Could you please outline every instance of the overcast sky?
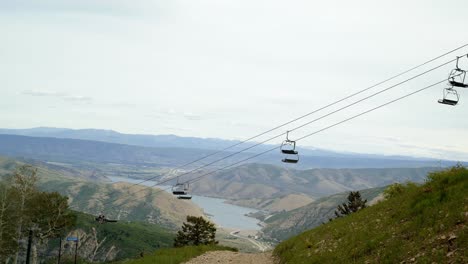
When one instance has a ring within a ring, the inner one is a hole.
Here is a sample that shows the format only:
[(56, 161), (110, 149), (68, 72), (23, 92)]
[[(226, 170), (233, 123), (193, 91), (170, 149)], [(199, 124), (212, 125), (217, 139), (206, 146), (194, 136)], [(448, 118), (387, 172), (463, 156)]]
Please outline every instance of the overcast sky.
[[(0, 128), (27, 128), (39, 126), (110, 129), (126, 133), (165, 134), (232, 139), (243, 139), (318, 108), (450, 50), (468, 43), (466, 36), (468, 1), (413, 1), (403, 0), (381, 1), (274, 1), (240, 0), (232, 1), (210, 0), (193, 1), (119, 0), (0, 0), (0, 90)], [(308, 138), (299, 144), (320, 148), (352, 152), (406, 155), (468, 160), (468, 90), (460, 90), (460, 104), (455, 107), (437, 104), (445, 85), (441, 84), (424, 92)], [(372, 99), (292, 133), (291, 138), (298, 138), (380, 104), (446, 78), (454, 63)], [(412, 76), (468, 52), (468, 48), (464, 48), (425, 67), (337, 106), (290, 125), (289, 129)]]

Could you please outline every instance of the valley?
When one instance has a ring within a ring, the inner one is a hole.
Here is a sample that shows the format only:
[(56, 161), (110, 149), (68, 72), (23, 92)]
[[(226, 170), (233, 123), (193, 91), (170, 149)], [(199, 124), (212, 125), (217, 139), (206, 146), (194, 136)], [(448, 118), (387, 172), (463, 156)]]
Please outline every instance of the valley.
[[(155, 228), (171, 237), (181, 226), (187, 215), (203, 216), (215, 223), (218, 229), (216, 237), (222, 245), (237, 248), (244, 252), (262, 252), (273, 249), (275, 245), (284, 240), (328, 222), (333, 217), (337, 206), (343, 202), (350, 190), (359, 190), (371, 205), (381, 198), (385, 187), (396, 182), (424, 182), (428, 173), (439, 170), (435, 167), (397, 168), (323, 168), (301, 169), (273, 165), (266, 163), (248, 163), (212, 173), (209, 167), (190, 172), (190, 168), (178, 168), (169, 155), (165, 162), (153, 163), (151, 159), (159, 158), (150, 153), (167, 154), (166, 149), (144, 147), (144, 151), (128, 160), (125, 155), (141, 151), (139, 146), (121, 145), (110, 143), (69, 139), (27, 138), (23, 151), (13, 151), (13, 145), (4, 140), (24, 140), (20, 138), (0, 135), (0, 154), (14, 155), (0, 158), (0, 177), (4, 178), (22, 164), (29, 164), (38, 168), (39, 188), (44, 191), (56, 191), (69, 197), (70, 209), (85, 213), (81, 226), (68, 234), (99, 245), (99, 239), (106, 239), (113, 231), (98, 230), (90, 228), (92, 216), (104, 213), (110, 219), (114, 219), (123, 224), (136, 225), (121, 228), (151, 232)], [(125, 250), (126, 244), (114, 244), (111, 239), (94, 253), (83, 247), (81, 257), (91, 259), (117, 259), (139, 253), (133, 246)], [(197, 180), (189, 185), (193, 200), (183, 202), (172, 195), (171, 188), (178, 176), (180, 181)], [(171, 246), (167, 240), (157, 242), (158, 248)], [(42, 255), (56, 254), (52, 247)], [(187, 151), (187, 159), (194, 153), (195, 149)], [(135, 243), (147, 243), (136, 238)]]

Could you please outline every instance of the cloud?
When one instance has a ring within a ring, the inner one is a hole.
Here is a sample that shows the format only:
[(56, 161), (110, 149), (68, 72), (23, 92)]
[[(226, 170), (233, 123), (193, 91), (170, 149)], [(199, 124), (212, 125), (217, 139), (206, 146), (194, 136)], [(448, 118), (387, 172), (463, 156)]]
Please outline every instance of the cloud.
[(52, 91), (43, 91), (33, 90), (29, 90), (27, 91), (23, 91), (22, 94), (25, 95), (40, 97), (52, 97), (61, 99), (65, 101), (78, 102), (87, 103), (91, 103), (93, 100), (93, 98), (86, 96), (78, 95), (74, 95), (63, 93)]
[(87, 96), (71, 95), (67, 95), (65, 96), (61, 96), (61, 98), (67, 101), (84, 102), (91, 102), (93, 100), (92, 98)]
[(38, 96), (42, 96), (47, 97), (45, 96), (58, 97), (63, 96), (66, 94), (56, 92), (46, 91), (28, 90), (30, 91), (23, 91), (22, 94), (25, 95)]
[(203, 119), (202, 116), (198, 115), (188, 112), (189, 113), (184, 113), (183, 116), (186, 120), (195, 121), (201, 120)]
[(18, 1), (0, 1), (0, 7), (9, 11), (21, 11), (50, 12), (72, 12), (105, 14), (128, 15), (135, 14), (136, 12), (141, 10), (141, 5), (132, 5), (133, 1), (124, 0), (102, 1), (87, 0), (73, 1), (49, 0), (40, 1), (28, 0), (22, 0)]

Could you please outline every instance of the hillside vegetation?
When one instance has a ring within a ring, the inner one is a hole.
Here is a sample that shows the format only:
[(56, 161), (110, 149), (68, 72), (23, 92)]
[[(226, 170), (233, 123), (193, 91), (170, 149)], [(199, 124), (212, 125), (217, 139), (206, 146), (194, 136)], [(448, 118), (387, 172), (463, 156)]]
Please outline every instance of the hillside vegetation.
[[(266, 219), (264, 221), (266, 225), (262, 230), (266, 236), (279, 240), (283, 240), (320, 225), (329, 221), (329, 219), (335, 217), (334, 212), (339, 204), (343, 203), (350, 192), (344, 192), (319, 199), (302, 207), (289, 211), (277, 213)], [(380, 195), (385, 188), (380, 186), (379, 188), (366, 189), (360, 191), (364, 199), (371, 201)]]
[(420, 186), (411, 183), (394, 187), (388, 199), (344, 218), (340, 218), (285, 241), (277, 246), (274, 253), (282, 263), (436, 263), (468, 263), (468, 234), (466, 225), (468, 218), (468, 169), (460, 167), (455, 167), (445, 171), (429, 174), (427, 183)]
[[(138, 257), (141, 252), (151, 252), (158, 248), (172, 247), (173, 241), (175, 235), (169, 231), (157, 225), (139, 222), (121, 222), (106, 224), (98, 224), (92, 215), (76, 212), (78, 216), (77, 222), (75, 227), (67, 233), (63, 240), (64, 245), (63, 254), (65, 260), (73, 257), (75, 248), (74, 242), (66, 242), (65, 237), (78, 237), (80, 241), (78, 249), (79, 258), (88, 262), (95, 261), (101, 261), (118, 260)], [(58, 239), (54, 239), (49, 242), (46, 254), (51, 258), (56, 258), (58, 250)]]

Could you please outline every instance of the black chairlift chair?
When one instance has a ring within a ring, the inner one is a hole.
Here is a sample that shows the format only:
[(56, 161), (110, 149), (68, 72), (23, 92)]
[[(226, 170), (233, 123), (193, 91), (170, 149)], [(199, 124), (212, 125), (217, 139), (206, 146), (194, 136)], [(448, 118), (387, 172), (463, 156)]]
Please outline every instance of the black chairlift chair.
[(468, 88), (468, 84), (466, 81), (465, 83), (466, 71), (461, 69), (460, 69), (458, 64), (459, 60), (462, 57), (457, 57), (456, 68), (451, 71), (449, 76), (448, 79), (449, 84), (453, 87)]
[(289, 131), (287, 131), (286, 139), (282, 144), (280, 150), (281, 148), (281, 153), (286, 154), (286, 156), (283, 160), (282, 158), (282, 162), (289, 163), (297, 163), (299, 160), (298, 152), (295, 148), (296, 146), (296, 142), (288, 138)]
[(287, 131), (287, 133), (286, 140), (282, 143), (281, 148), (281, 152), (284, 154), (297, 154), (299, 153), (295, 150), (296, 144), (296, 142), (291, 140), (289, 140), (288, 135), (289, 131)]
[(105, 215), (101, 214), (99, 216), (94, 219), (100, 224), (109, 223), (117, 222), (117, 220), (110, 220), (105, 217)]
[(172, 191), (173, 195), (186, 195), (188, 191), (188, 184), (180, 183), (179, 184), (179, 180), (177, 177), (177, 183), (172, 187)]
[(177, 182), (175, 186), (173, 186), (172, 191), (173, 195), (176, 195), (178, 199), (190, 200), (192, 197), (189, 193), (189, 191), (190, 187), (188, 182), (186, 183), (179, 183), (177, 179)]
[(443, 92), (443, 98), (438, 100), (439, 103), (453, 106), (457, 105), (457, 104), (459, 101), (459, 96), (456, 90), (451, 87), (449, 88), (445, 88)]

